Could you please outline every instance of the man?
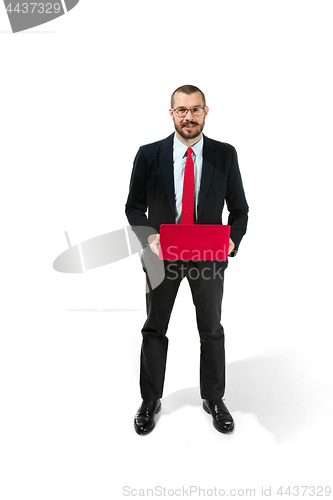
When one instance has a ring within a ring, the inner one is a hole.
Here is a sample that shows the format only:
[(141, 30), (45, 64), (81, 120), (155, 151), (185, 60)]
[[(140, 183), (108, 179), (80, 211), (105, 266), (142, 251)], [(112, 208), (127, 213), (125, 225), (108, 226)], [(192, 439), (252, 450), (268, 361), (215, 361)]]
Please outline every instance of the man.
[[(229, 256), (235, 256), (242, 238), (246, 231), (248, 209), (235, 150), (231, 145), (211, 140), (202, 133), (209, 110), (202, 91), (190, 84), (176, 89), (172, 94), (169, 112), (174, 123), (175, 133), (163, 140), (143, 146), (139, 149), (134, 162), (126, 208), (126, 214), (129, 222), (144, 248), (143, 263), (149, 289), (147, 296), (147, 319), (143, 327), (140, 369), (140, 383), (142, 403), (134, 419), (134, 428), (139, 435), (146, 435), (155, 428), (155, 415), (160, 411), (164, 380), (168, 341), (166, 334), (169, 320), (180, 283), (183, 277), (188, 278), (195, 307), (201, 347), (200, 358), (200, 388), (204, 411), (212, 415), (214, 428), (223, 433), (233, 432), (234, 424), (233, 419), (222, 400), (225, 389), (225, 367), (224, 332), (220, 321), (224, 274), (229, 261), (158, 261), (160, 224), (171, 224), (186, 223), (209, 224), (222, 224), (222, 211), (225, 200), (229, 211), (228, 223), (231, 227), (229, 247)], [(146, 263), (155, 262), (156, 268), (163, 263), (165, 276), (158, 286), (151, 286)], [(194, 174), (194, 188), (189, 196), (189, 181)], [(188, 204), (190, 208), (190, 219), (188, 219)]]

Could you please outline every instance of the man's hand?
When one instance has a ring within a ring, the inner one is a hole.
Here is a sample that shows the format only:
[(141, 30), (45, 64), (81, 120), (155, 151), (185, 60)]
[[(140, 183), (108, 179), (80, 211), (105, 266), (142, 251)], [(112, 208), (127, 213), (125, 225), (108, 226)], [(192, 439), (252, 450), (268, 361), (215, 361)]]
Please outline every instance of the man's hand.
[(229, 249), (228, 254), (229, 256), (231, 252), (232, 253), (235, 247), (235, 245), (231, 238), (229, 240)]
[(153, 253), (155, 253), (158, 257), (159, 255), (159, 248), (160, 242), (159, 244), (160, 236), (159, 234), (154, 234), (156, 235), (150, 235), (147, 240)]

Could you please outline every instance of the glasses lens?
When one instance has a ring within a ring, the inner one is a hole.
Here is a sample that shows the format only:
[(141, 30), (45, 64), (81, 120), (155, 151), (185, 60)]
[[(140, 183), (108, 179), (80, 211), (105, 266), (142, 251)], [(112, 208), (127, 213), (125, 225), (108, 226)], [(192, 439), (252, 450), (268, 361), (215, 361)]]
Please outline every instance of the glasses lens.
[[(196, 107), (194, 108), (190, 108), (189, 110), (193, 116), (196, 116), (201, 115), (204, 111), (205, 110), (201, 107)], [(180, 108), (175, 110), (177, 116), (184, 117), (187, 113), (187, 109), (183, 108)]]

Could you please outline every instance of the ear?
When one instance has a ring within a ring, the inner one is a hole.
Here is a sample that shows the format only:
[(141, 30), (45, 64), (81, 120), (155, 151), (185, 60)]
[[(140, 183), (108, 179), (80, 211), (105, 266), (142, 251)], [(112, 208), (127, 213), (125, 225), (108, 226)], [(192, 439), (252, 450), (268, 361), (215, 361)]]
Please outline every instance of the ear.
[(209, 111), (209, 107), (207, 106), (206, 106), (204, 111), (205, 115), (205, 119)]
[(169, 113), (171, 117), (172, 121), (173, 119), (173, 112), (172, 108), (169, 108)]

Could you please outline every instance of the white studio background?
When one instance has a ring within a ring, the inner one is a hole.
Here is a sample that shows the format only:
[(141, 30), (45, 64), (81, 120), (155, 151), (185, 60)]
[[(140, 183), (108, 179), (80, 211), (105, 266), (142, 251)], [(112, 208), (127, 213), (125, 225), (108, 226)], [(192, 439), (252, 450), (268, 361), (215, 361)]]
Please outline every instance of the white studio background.
[[(2, 231), (1, 420), (2, 499), (106, 499), (123, 497), (123, 486), (135, 489), (163, 486), (172, 489), (194, 485), (204, 488), (255, 488), (258, 497), (262, 486), (274, 488), (301, 485), (330, 486), (330, 467), (325, 450), (332, 446), (332, 392), (330, 299), (331, 259), (332, 78), (331, 73), (331, 2), (216, 1), (198, 2), (95, 2), (82, 0), (73, 11), (45, 26), (12, 35), (4, 8), (0, 8), (1, 78), (1, 209)], [(204, 90), (210, 110), (205, 129), (206, 136), (235, 145), (250, 209), (248, 232), (226, 273), (222, 320), (226, 334), (228, 382), (225, 402), (235, 417), (236, 429), (232, 436), (219, 435), (199, 405), (199, 342), (188, 284), (182, 284), (169, 327), (170, 346), (163, 409), (155, 430), (147, 439), (135, 435), (132, 420), (140, 402), (138, 375), (141, 328), (145, 318), (144, 276), (137, 256), (79, 275), (58, 273), (52, 269), (53, 260), (66, 249), (65, 230), (74, 244), (128, 225), (124, 211), (133, 159), (139, 146), (165, 137), (174, 130), (168, 113), (170, 94), (177, 87), (190, 82)]]

